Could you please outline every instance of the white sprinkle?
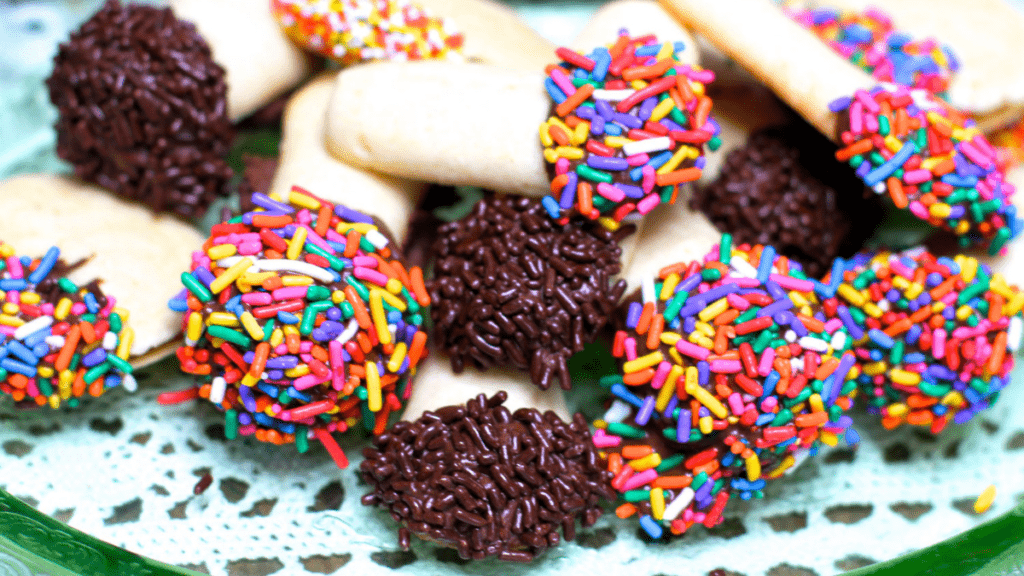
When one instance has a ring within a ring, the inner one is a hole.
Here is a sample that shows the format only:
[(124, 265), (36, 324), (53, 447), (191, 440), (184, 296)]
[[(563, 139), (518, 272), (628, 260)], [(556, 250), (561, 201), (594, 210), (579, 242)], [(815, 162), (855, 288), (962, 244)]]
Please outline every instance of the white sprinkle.
[(123, 389), (130, 393), (133, 393), (138, 390), (138, 385), (136, 380), (132, 374), (125, 374), (122, 379), (121, 385)]
[(884, 181), (878, 183), (872, 187), (873, 191), (877, 194), (884, 194), (887, 190), (887, 186)]
[(799, 373), (803, 371), (804, 363), (803, 356), (798, 357), (794, 357), (789, 359), (791, 367), (791, 373)]
[(797, 341), (797, 335), (792, 329), (788, 329), (784, 334), (784, 338), (786, 341), (791, 343)]
[(840, 350), (844, 348), (846, 341), (846, 333), (838, 330), (832, 335), (831, 341), (831, 345), (834, 350)]
[(1024, 331), (1024, 324), (1020, 316), (1015, 316), (1010, 319), (1007, 335), (1007, 349), (1015, 353), (1019, 351), (1022, 339), (1022, 331)]
[(594, 90), (592, 97), (596, 100), (615, 101), (620, 101), (625, 99), (635, 93), (635, 90), (629, 89), (621, 89), (617, 90)]
[(672, 145), (672, 139), (667, 136), (653, 138), (637, 141), (632, 141), (622, 146), (622, 149), (625, 155), (630, 156), (637, 154), (654, 152), (668, 150)]
[(209, 396), (210, 401), (215, 404), (219, 404), (223, 402), (226, 389), (226, 381), (223, 377), (217, 376), (212, 381)]
[(730, 260), (730, 265), (737, 275), (750, 278), (755, 278), (757, 275), (757, 270), (745, 259), (740, 256), (732, 256)]
[(651, 276), (645, 275), (641, 282), (641, 288), (642, 302), (647, 303), (651, 302), (652, 303), (657, 301), (653, 279)]
[(299, 273), (321, 281), (327, 283), (337, 281), (333, 273), (317, 266), (306, 262), (281, 259), (263, 259), (256, 262), (256, 266), (261, 269), (267, 271), (287, 271)]
[(49, 346), (51, 350), (57, 350), (63, 347), (65, 340), (64, 336), (56, 335), (52, 335), (45, 338), (45, 343)]
[(33, 334), (38, 331), (49, 327), (53, 321), (53, 317), (43, 315), (18, 327), (14, 333), (14, 338), (17, 340), (21, 340)]
[(373, 246), (379, 250), (387, 246), (389, 242), (386, 236), (377, 230), (373, 229), (366, 232), (364, 236)]
[(217, 266), (226, 269), (241, 261), (244, 256), (238, 256), (236, 255), (223, 258), (217, 261)]
[(342, 332), (334, 339), (343, 344), (347, 342), (356, 335), (359, 329), (357, 321), (353, 318)]
[(102, 345), (103, 349), (110, 351), (115, 349), (118, 343), (117, 333), (116, 335), (113, 331), (109, 331), (104, 334)]
[(663, 515), (663, 522), (670, 522), (676, 519), (691, 502), (694, 499), (695, 493), (693, 489), (689, 487), (685, 487), (665, 508)]
[(628, 418), (632, 410), (630, 406), (620, 399), (615, 399), (610, 406), (602, 418), (607, 422), (619, 422), (626, 418)]
[(829, 343), (821, 339), (809, 336), (807, 336), (799, 339), (798, 343), (802, 348), (820, 353), (827, 352), (829, 348)]

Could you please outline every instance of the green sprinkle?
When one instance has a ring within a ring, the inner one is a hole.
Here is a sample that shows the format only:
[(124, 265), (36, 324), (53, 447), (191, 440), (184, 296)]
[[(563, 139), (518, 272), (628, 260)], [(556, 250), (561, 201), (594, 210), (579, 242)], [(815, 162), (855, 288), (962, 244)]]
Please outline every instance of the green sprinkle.
[(704, 483), (708, 481), (709, 477), (707, 473), (702, 471), (698, 475), (694, 476), (690, 486), (694, 490), (699, 489)]
[(83, 379), (86, 384), (90, 384), (111, 369), (111, 363), (108, 361), (104, 361), (85, 372)]
[(789, 423), (793, 420), (793, 413), (787, 408), (779, 411), (774, 419), (771, 424), (771, 426), (782, 426)]
[(719, 261), (728, 265), (731, 260), (731, 254), (732, 236), (727, 233), (722, 235), (719, 245)]
[(613, 176), (609, 173), (594, 169), (585, 165), (581, 164), (576, 167), (576, 171), (579, 177), (592, 181), (597, 182), (609, 183), (610, 185), (613, 181)]
[(309, 306), (305, 308), (299, 327), (300, 334), (305, 336), (310, 334), (314, 328), (317, 311), (313, 309), (313, 306)]
[(210, 337), (219, 338), (237, 345), (245, 347), (249, 346), (252, 341), (247, 335), (225, 326), (212, 325), (207, 328), (207, 332)]
[(328, 287), (324, 286), (313, 285), (308, 287), (306, 296), (306, 300), (313, 301), (328, 300), (331, 296), (332, 292)]
[[(678, 454), (663, 460), (655, 469), (659, 473), (663, 473), (683, 463), (686, 457), (680, 454)], [(672, 433), (672, 439), (675, 439), (675, 429), (670, 429)]]
[(632, 503), (642, 502), (650, 499), (650, 490), (642, 489), (634, 489), (621, 494), (624, 501)]
[(702, 280), (703, 279), (710, 282), (719, 280), (721, 277), (721, 271), (715, 268), (708, 268), (701, 271)]
[(225, 437), (230, 440), (237, 438), (238, 434), (238, 426), (237, 411), (233, 409), (225, 410)]
[(922, 380), (918, 385), (920, 392), (928, 396), (937, 397), (941, 397), (948, 393), (951, 389), (951, 387), (947, 385), (942, 385), (932, 384)]
[(607, 424), (607, 433), (611, 435), (637, 439), (641, 439), (645, 437), (644, 431), (624, 423), (612, 422)]
[(213, 293), (204, 285), (191, 274), (187, 272), (183, 272), (180, 278), (182, 283), (188, 291), (202, 302), (208, 302), (213, 299)]
[(345, 279), (347, 283), (355, 289), (357, 293), (363, 301), (369, 301), (369, 291), (367, 287), (359, 280), (351, 276), (347, 276)]
[(622, 376), (617, 374), (611, 374), (609, 375), (601, 376), (598, 381), (599, 385), (603, 387), (608, 388), (616, 384), (622, 384), (623, 380)]
[(77, 292), (77, 287), (74, 282), (65, 277), (66, 278), (62, 278), (58, 281), (58, 285), (65, 293), (73, 293)]
[(720, 148), (722, 144), (722, 139), (718, 136), (713, 136), (708, 142), (708, 146), (711, 151), (716, 151)]
[(129, 363), (112, 352), (108, 352), (106, 360), (108, 362), (116, 369), (126, 374), (132, 374), (134, 369)]
[(298, 425), (295, 430), (295, 442), (296, 448), (299, 453), (307, 453), (309, 446), (307, 435), (307, 428), (304, 426)]

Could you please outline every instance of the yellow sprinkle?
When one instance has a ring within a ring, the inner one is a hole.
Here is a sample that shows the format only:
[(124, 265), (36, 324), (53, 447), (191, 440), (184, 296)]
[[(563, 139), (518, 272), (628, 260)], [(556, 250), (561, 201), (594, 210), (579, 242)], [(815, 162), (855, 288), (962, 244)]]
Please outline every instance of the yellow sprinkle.
[(886, 146), (890, 151), (894, 153), (898, 152), (902, 148), (902, 143), (891, 134), (885, 137), (884, 142)]
[[(690, 81), (689, 83), (692, 91), (696, 96), (700, 97), (705, 94), (705, 86), (702, 82)], [(696, 70), (696, 67), (693, 68)]]
[(712, 339), (716, 334), (714, 327), (709, 324), (705, 322), (695, 322), (695, 329), (704, 335)]
[(809, 304), (808, 300), (800, 293), (796, 291), (790, 291), (788, 294), (789, 297), (794, 303), (797, 307), (807, 307)]
[(863, 365), (863, 372), (868, 375), (873, 376), (883, 374), (887, 368), (887, 364), (883, 361), (879, 361)]
[(559, 118), (553, 116), (548, 119), (548, 125), (556, 126), (560, 128), (568, 134), (571, 134), (573, 130)]
[(6, 244), (0, 243), (0, 257), (7, 258), (14, 255), (14, 248), (10, 244)]
[(977, 259), (963, 255), (958, 255), (953, 259), (960, 267), (960, 275), (965, 281), (970, 282), (974, 280), (978, 267), (978, 263)]
[(624, 363), (622, 368), (625, 373), (630, 374), (659, 364), (664, 358), (663, 354), (659, 351), (655, 351)]
[(901, 290), (906, 290), (910, 287), (911, 283), (908, 279), (902, 276), (896, 275), (891, 276), (891, 282), (894, 287)]
[(386, 345), (391, 343), (391, 335), (388, 326), (381, 296), (382, 291), (371, 291), (369, 299), (371, 317), (376, 329), (380, 343)]
[(124, 325), (119, 335), (119, 342), (115, 354), (123, 360), (127, 360), (129, 356), (131, 348), (133, 344), (135, 336), (134, 330), (130, 326)]
[(965, 321), (975, 310), (966, 304), (961, 306), (956, 310), (955, 315), (956, 318), (961, 321)]
[(286, 259), (295, 260), (300, 256), (308, 235), (308, 232), (305, 227), (297, 227), (288, 245), (286, 252)]
[(54, 372), (53, 368), (48, 366), (40, 365), (37, 369), (37, 374), (44, 378), (49, 378), (53, 376)]
[(11, 302), (7, 302), (0, 309), (6, 314), (11, 315), (15, 315), (19, 313), (20, 309), (19, 305)]
[(211, 326), (213, 325), (231, 327), (235, 327), (239, 326), (238, 318), (233, 314), (225, 312), (211, 312), (206, 320), (206, 325)]
[(828, 431), (823, 430), (819, 432), (819, 440), (824, 444), (828, 446), (833, 447), (838, 444), (838, 438), (836, 434)]
[(669, 346), (674, 346), (682, 337), (681, 335), (675, 332), (662, 332), (660, 339), (662, 343), (663, 343)]
[(197, 312), (193, 312), (188, 315), (188, 322), (185, 326), (185, 337), (194, 342), (199, 339), (199, 337), (203, 335), (203, 315)]
[(211, 282), (210, 289), (212, 293), (216, 294), (222, 291), (238, 278), (240, 277), (243, 272), (254, 264), (253, 260), (249, 257), (245, 257), (223, 272)]
[(1004, 277), (1001, 273), (996, 272), (991, 277), (989, 286), (992, 291), (1006, 299), (1012, 298), (1017, 292), (1009, 287)]
[(58, 377), (58, 384), (60, 395), (63, 400), (66, 400), (70, 398), (72, 385), (75, 378), (75, 373), (69, 370), (63, 370)]
[(962, 235), (967, 233), (970, 228), (970, 223), (965, 219), (961, 219), (957, 224), (955, 228), (954, 227), (954, 232), (958, 235)]
[(292, 335), (300, 335), (298, 328), (294, 325), (286, 325), (281, 328), (284, 332), (285, 336)]
[(554, 142), (552, 138), (549, 133), (550, 126), (549, 122), (544, 122), (539, 128), (539, 135), (542, 146), (547, 147), (552, 146)]
[(787, 454), (779, 465), (766, 475), (766, 478), (773, 479), (780, 477), (795, 464), (795, 459), (791, 454)]
[(954, 390), (945, 395), (940, 401), (941, 405), (957, 408), (963, 407), (966, 404), (966, 400), (960, 392)]
[(862, 308), (865, 313), (874, 318), (880, 318), (884, 313), (882, 309), (876, 304), (872, 302), (865, 302)]
[(711, 416), (707, 416), (699, 418), (698, 423), (698, 428), (700, 429), (701, 433), (706, 435), (711, 433), (713, 430), (713, 420)]
[(239, 284), (254, 286), (261, 285), (266, 280), (276, 275), (274, 272), (260, 272), (256, 273), (250, 272), (245, 272), (238, 280)]
[(905, 295), (909, 300), (916, 299), (924, 290), (924, 286), (919, 283), (911, 283), (906, 292), (905, 291)]
[[(71, 307), (73, 303), (70, 298), (61, 298), (57, 301), (57, 305), (53, 306), (53, 318), (60, 320), (66, 319), (71, 312)], [(6, 312), (6, 304), (4, 304), (4, 312)]]
[(224, 244), (212, 246), (207, 250), (207, 256), (214, 261), (233, 256), (237, 253), (237, 248), (234, 244), (226, 243)]
[(681, 145), (678, 149), (668, 161), (656, 170), (656, 174), (663, 174), (674, 171), (683, 161), (689, 158), (695, 158), (700, 155), (694, 147), (687, 145)]
[(909, 408), (906, 404), (900, 403), (895, 403), (889, 405), (886, 409), (887, 415), (891, 417), (902, 417), (906, 416), (909, 412)]
[(997, 489), (995, 485), (988, 485), (978, 497), (974, 504), (974, 511), (979, 514), (986, 512), (991, 506), (995, 498)]
[(406, 357), (407, 349), (405, 342), (398, 342), (395, 346), (395, 348), (387, 364), (387, 370), (393, 373), (397, 373), (401, 367), (402, 363)]
[(729, 306), (727, 299), (723, 297), (705, 308), (698, 313), (698, 317), (702, 322), (707, 322), (728, 310)]
[(656, 56), (656, 60), (659, 61), (669, 58), (674, 55), (674, 45), (669, 42), (664, 42)]
[(378, 370), (375, 362), (365, 362), (366, 383), (368, 396), (367, 399), (367, 406), (371, 412), (379, 412), (382, 407), (382, 402), (381, 385)]
[(53, 394), (48, 397), (48, 403), (52, 409), (58, 409), (60, 405), (61, 399), (57, 394)]
[(407, 308), (407, 304), (402, 300), (398, 298), (393, 294), (376, 286), (370, 286), (370, 291), (372, 292), (377, 291), (384, 302), (402, 312), (405, 312)]
[(674, 100), (671, 98), (666, 98), (659, 103), (652, 111), (650, 119), (653, 122), (658, 122), (669, 114), (675, 106)]
[(712, 340), (706, 336), (698, 332), (693, 332), (688, 339), (691, 342), (709, 350), (713, 348), (714, 344)]
[(400, 294), (402, 292), (403, 284), (399, 279), (395, 278), (391, 278), (386, 282), (385, 289), (390, 293), (396, 295)]
[(937, 202), (929, 206), (929, 212), (932, 217), (939, 218), (948, 218), (951, 212), (951, 208), (948, 204)]
[(646, 87), (648, 84), (647, 82), (641, 79), (631, 81), (630, 86), (635, 90), (640, 90)]
[(0, 324), (4, 325), (17, 327), (23, 325), (25, 322), (21, 319), (10, 315), (4, 314), (0, 314)]
[(637, 472), (641, 472), (656, 467), (661, 464), (661, 458), (659, 454), (655, 452), (643, 457), (630, 461), (629, 465)]
[(241, 323), (251, 337), (255, 340), (262, 341), (265, 335), (264, 331), (255, 318), (250, 312), (246, 311), (240, 317)]
[(673, 273), (667, 277), (663, 283), (661, 291), (659, 295), (659, 300), (667, 300), (672, 297), (680, 280), (679, 274)]
[(670, 357), (676, 365), (685, 365), (686, 363), (681, 355), (674, 346), (669, 349), (669, 355)]
[(664, 384), (660, 390), (656, 400), (655, 409), (660, 412), (664, 411), (674, 394), (677, 387), (677, 382), (684, 372), (684, 369), (679, 365), (673, 365), (671, 368)]
[(1007, 302), (1004, 306), (1004, 315), (1011, 316), (1018, 314), (1024, 307), (1024, 292), (1018, 292), (1010, 299)]
[(294, 205), (311, 210), (318, 210), (322, 204), (319, 201), (305, 194), (300, 193), (293, 188), (288, 195), (288, 201)]
[(39, 294), (34, 292), (21, 292), (19, 296), (20, 302), (26, 304), (34, 305), (39, 303), (41, 299)]
[(686, 391), (708, 409), (713, 414), (719, 418), (727, 418), (728, 412), (724, 405), (716, 398), (706, 390), (695, 382), (691, 385), (689, 378), (686, 385)]
[(602, 429), (606, 429), (607, 427), (607, 422), (601, 419), (598, 419), (593, 422), (593, 426), (596, 428)]
[(747, 475), (747, 479), (752, 482), (757, 481), (761, 475), (761, 467), (759, 459), (756, 454), (752, 454), (745, 459)]
[(820, 395), (817, 393), (815, 393), (810, 396), (808, 400), (811, 407), (812, 412), (824, 412), (824, 407), (823, 402)]
[(366, 233), (378, 229), (374, 224), (355, 222), (354, 223), (342, 222), (336, 226), (336, 231), (342, 234), (346, 234), (351, 230), (355, 230), (361, 234), (365, 235)]
[(941, 124), (948, 127), (952, 127), (952, 123), (947, 119), (941, 115), (934, 111), (929, 111), (926, 115), (927, 120), (930, 124), (935, 125)]
[(921, 379), (920, 374), (913, 372), (895, 368), (890, 371), (890, 378), (894, 383), (902, 385), (916, 385), (920, 383)]
[(844, 283), (839, 285), (837, 293), (853, 305), (860, 308), (866, 301), (864, 296), (850, 285)]
[(626, 144), (633, 142), (634, 141), (626, 137), (618, 136), (607, 136), (604, 141), (605, 145), (612, 148), (620, 148)]
[(271, 335), (270, 341), (271, 347), (276, 347), (281, 344), (284, 340), (284, 334), (280, 328), (275, 328)]
[(558, 157), (563, 157), (572, 160), (582, 159), (584, 156), (584, 151), (578, 147), (571, 147), (563, 146), (554, 149)]
[(287, 275), (281, 277), (282, 286), (301, 286), (312, 285), (314, 281), (311, 277), (296, 275)]
[(573, 145), (578, 146), (583, 145), (588, 140), (590, 129), (590, 123), (582, 120), (570, 134), (570, 141)]
[(346, 299), (345, 293), (341, 290), (335, 290), (331, 296), (332, 303), (336, 304), (340, 304), (342, 302)]
[(240, 381), (241, 385), (248, 387), (252, 387), (259, 382), (259, 377), (254, 377), (247, 371), (243, 376)]
[(310, 373), (309, 367), (305, 364), (301, 364), (293, 368), (289, 369), (284, 372), (286, 377), (293, 378), (297, 378), (306, 375)]
[(665, 503), (664, 492), (662, 488), (655, 488), (650, 491), (651, 514), (655, 520), (660, 521), (663, 519), (665, 508)]
[(963, 141), (967, 141), (972, 139), (980, 133), (976, 128), (964, 128), (954, 127), (951, 133), (952, 138)]

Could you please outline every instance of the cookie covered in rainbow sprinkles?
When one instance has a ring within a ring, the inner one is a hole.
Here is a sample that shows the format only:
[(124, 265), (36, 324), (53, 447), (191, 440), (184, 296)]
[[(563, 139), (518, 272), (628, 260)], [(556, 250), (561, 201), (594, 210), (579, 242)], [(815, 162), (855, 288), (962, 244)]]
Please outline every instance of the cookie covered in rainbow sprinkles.
[(11, 245), (0, 241), (0, 379), (0, 392), (8, 395), (21, 407), (49, 406), (56, 409), (63, 405), (77, 407), (83, 398), (101, 396), (108, 388), (121, 387), (131, 392), (137, 388), (132, 365), (127, 361), (135, 334), (127, 322), (129, 312), (116, 306), (116, 299), (103, 293), (98, 279), (80, 287), (65, 276), (75, 267), (64, 262), (57, 247), (52, 247), (40, 258), (18, 256)]
[(928, 427), (937, 434), (950, 423), (962, 424), (997, 401), (1000, 391), (1008, 385), (1016, 351), (1020, 350), (1024, 293), (1014, 286), (1009, 286), (1000, 274), (992, 274), (987, 266), (968, 256), (938, 257), (920, 248), (898, 253), (861, 254), (846, 262), (825, 281), (837, 287), (838, 302), (828, 312), (830, 318), (840, 318), (853, 337), (853, 349), (863, 369), (855, 380), (870, 412), (880, 414), (886, 429), (905, 424)]
[(295, 186), (288, 194), (252, 194), (254, 209), (214, 227), (202, 250), (194, 253), (190, 271), (180, 275), (186, 290), (170, 304), (184, 313), (182, 323), (187, 342), (177, 352), (182, 371), (197, 376), (202, 383), (184, 391), (162, 395), (161, 403), (174, 403), (202, 397), (224, 411), (227, 438), (252, 435), (258, 440), (279, 444), (294, 442), (302, 453), (312, 437), (321, 441), (341, 468), (347, 466), (347, 459), (331, 435), (357, 427), (378, 434), (385, 429), (390, 415), (400, 410), (411, 391), (411, 377), (425, 352), (424, 309), (430, 302), (419, 267), (406, 267), (386, 229), (369, 216), (319, 198)]
[(732, 244), (730, 235), (724, 235), (718, 249), (701, 260), (664, 267), (656, 279), (645, 280), (638, 298), (629, 303), (623, 329), (616, 332), (612, 353), (619, 361), (622, 374), (604, 379), (615, 398), (603, 419), (595, 422), (594, 444), (605, 450), (621, 503), (616, 513), (621, 517), (639, 516), (641, 527), (653, 538), (681, 534), (697, 523), (711, 528), (722, 520), (722, 512), (731, 498), (760, 498), (767, 481), (778, 477), (823, 445), (835, 445), (843, 439), (852, 444), (859, 440), (844, 412), (851, 406), (858, 372), (847, 329), (840, 320), (827, 318), (814, 281), (807, 279), (798, 266), (769, 247)]
[(550, 116), (540, 128), (540, 138), (551, 181), (552, 195), (544, 197), (544, 207), (555, 218), (574, 211), (594, 220), (603, 213), (617, 221), (634, 212), (644, 215), (660, 203), (675, 203), (681, 184), (699, 179), (704, 165), (704, 148), (717, 149), (719, 128), (710, 116), (712, 101), (705, 93), (705, 84), (714, 80), (714, 72), (680, 62), (679, 53), (687, 48), (680, 42), (660, 42), (652, 35), (632, 37), (624, 33), (610, 46), (597, 48), (585, 55), (564, 46), (555, 52), (563, 62), (546, 67), (545, 87), (552, 101)]
[(918, 218), (957, 235), (962, 246), (979, 245), (987, 248), (990, 254), (997, 254), (1006, 243), (1020, 234), (1022, 224), (1010, 199), (1016, 190), (999, 167), (997, 153), (973, 122), (923, 90), (911, 90), (901, 86), (883, 85), (869, 90), (858, 90), (851, 96), (832, 101), (830, 110), (839, 114), (842, 146), (836, 153), (837, 160), (849, 163), (867, 186), (890, 200), (898, 208), (907, 210)]

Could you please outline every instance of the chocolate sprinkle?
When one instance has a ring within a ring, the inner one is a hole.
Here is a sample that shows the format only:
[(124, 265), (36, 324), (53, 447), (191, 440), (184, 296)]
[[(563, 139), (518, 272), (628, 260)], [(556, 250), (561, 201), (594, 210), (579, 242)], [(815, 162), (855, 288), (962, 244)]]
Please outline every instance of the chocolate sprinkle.
[(60, 47), (51, 77), (47, 81), (50, 97), (59, 110), (57, 154), (73, 165), (77, 176), (128, 198), (145, 203), (157, 211), (171, 211), (188, 218), (201, 216), (215, 197), (226, 195), (232, 172), (225, 160), (235, 133), (228, 116), (224, 70), (213, 61), (209, 47), (192, 24), (176, 19), (170, 9), (130, 4), (122, 7), (117, 0), (110, 0)]
[(785, 128), (773, 128), (754, 133), (743, 148), (730, 152), (722, 168), (720, 177), (712, 184), (696, 191), (691, 199), (691, 208), (702, 210), (720, 231), (732, 234), (736, 243), (770, 244), (781, 254), (800, 262), (809, 276), (820, 278), (838, 256), (850, 256), (860, 250), (881, 220), (882, 209), (877, 197), (869, 192), (851, 170), (834, 159), (835, 146), (806, 125), (792, 125)]
[(633, 230), (627, 225), (612, 233), (598, 223), (580, 218), (561, 225), (548, 217), (538, 198), (494, 197), (479, 201), (467, 217), (441, 227), (435, 247), (435, 277), (430, 285), (435, 339), (451, 358), (453, 370), (458, 373), (469, 363), (481, 370), (505, 364), (528, 371), (533, 383), (546, 390), (556, 379), (564, 390), (571, 387), (567, 360), (594, 339), (610, 318), (627, 285), (621, 280), (613, 285), (611, 277), (621, 271), (619, 241)]
[(360, 467), (364, 480), (373, 487), (361, 502), (386, 508), (403, 527), (399, 532), (399, 545), (408, 550), (411, 533), (456, 549), (463, 559), (481, 559), (491, 555), (503, 560), (526, 562), (560, 541), (559, 527), (565, 540), (575, 539), (577, 518), (587, 528), (601, 515), (600, 501), (616, 496), (609, 485), (611, 478), (591, 441), (586, 419), (579, 413), (567, 424), (554, 413), (523, 408), (511, 413), (503, 404), (508, 395), (502, 391), (488, 399), (482, 394), (465, 404), (425, 412), (416, 422), (401, 422), (373, 440), (374, 447), (364, 449), (364, 460)]

